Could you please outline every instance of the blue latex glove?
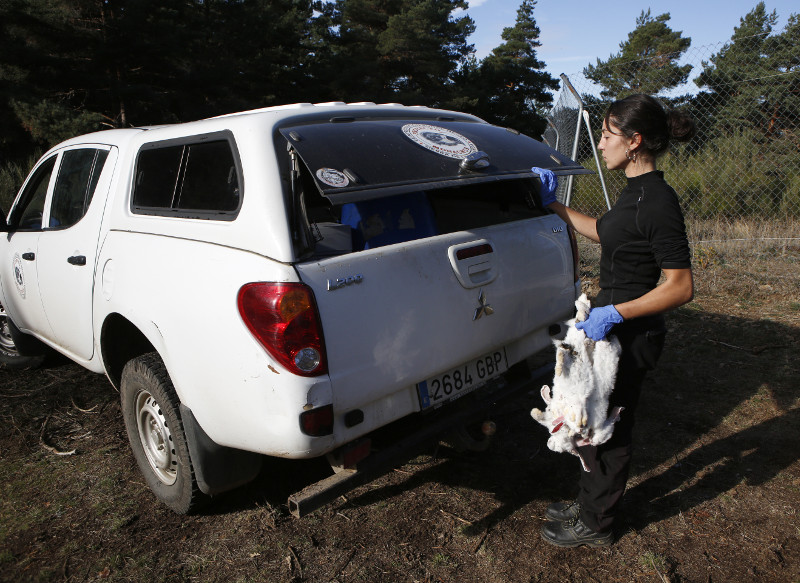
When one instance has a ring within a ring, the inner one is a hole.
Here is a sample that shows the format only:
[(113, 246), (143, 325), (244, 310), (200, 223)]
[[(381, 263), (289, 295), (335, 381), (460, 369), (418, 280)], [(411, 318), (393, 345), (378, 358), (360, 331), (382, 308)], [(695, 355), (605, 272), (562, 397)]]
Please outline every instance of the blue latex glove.
[(541, 194), (541, 198), (543, 206), (547, 206), (557, 201), (555, 194), (558, 186), (558, 180), (556, 175), (550, 170), (544, 169), (537, 167), (532, 167), (531, 171), (538, 174), (542, 183)]
[(582, 322), (576, 323), (575, 327), (579, 330), (583, 330), (587, 336), (593, 340), (598, 341), (603, 340), (614, 325), (623, 321), (622, 317), (613, 305), (609, 305), (591, 309), (588, 318)]

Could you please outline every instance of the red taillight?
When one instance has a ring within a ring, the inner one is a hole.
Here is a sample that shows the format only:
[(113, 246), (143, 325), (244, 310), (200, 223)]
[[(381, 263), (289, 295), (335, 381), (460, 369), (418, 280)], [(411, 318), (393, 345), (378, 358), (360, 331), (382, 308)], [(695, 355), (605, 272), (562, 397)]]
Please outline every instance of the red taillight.
[(267, 350), (275, 358), (289, 371), (302, 376), (318, 376), (327, 372), (327, 364), (323, 336), (312, 291), (305, 284), (295, 283), (251, 283), (243, 286), (239, 291), (237, 300), (239, 312), (244, 322), (252, 334)]
[(332, 405), (326, 405), (321, 407), (313, 409), (303, 412), (300, 416), (300, 420), (301, 430), (308, 436), (316, 437), (333, 434), (333, 424), (334, 418)]
[(579, 251), (574, 229), (569, 226), (567, 226), (572, 252), (574, 271), (574, 282), (579, 281), (580, 277)]

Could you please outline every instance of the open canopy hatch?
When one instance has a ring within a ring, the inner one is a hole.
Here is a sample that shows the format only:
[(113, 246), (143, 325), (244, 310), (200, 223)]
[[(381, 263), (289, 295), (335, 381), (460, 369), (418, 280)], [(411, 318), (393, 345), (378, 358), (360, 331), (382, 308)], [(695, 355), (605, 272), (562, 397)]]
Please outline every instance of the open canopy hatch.
[(329, 120), (279, 128), (281, 133), (304, 161), (321, 193), (334, 204), (339, 204), (414, 191), (491, 181), (534, 177), (530, 169), (535, 166), (551, 170), (558, 175), (584, 174), (591, 172), (548, 146), (518, 132), (479, 121), (429, 119), (333, 118)]

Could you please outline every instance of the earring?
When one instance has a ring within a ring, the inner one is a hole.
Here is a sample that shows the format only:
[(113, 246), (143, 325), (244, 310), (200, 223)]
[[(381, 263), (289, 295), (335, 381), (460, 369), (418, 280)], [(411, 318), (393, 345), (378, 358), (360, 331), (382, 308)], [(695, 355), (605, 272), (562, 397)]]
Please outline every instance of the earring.
[(630, 152), (630, 148), (626, 149), (626, 158), (631, 161), (635, 163), (636, 161), (637, 155), (637, 151), (633, 151), (632, 155)]

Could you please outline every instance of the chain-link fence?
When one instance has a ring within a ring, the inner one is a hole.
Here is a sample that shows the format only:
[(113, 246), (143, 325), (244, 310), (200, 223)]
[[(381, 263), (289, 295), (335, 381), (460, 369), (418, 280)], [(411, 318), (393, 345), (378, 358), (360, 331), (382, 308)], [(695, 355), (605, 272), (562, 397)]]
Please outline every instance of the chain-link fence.
[[(681, 55), (662, 55), (648, 60), (624, 63), (615, 67), (616, 77), (625, 80), (625, 88), (619, 95), (609, 96), (607, 88), (594, 83), (582, 73), (562, 75), (561, 87), (548, 118), (549, 125), (543, 136), (543, 141), (598, 173), (574, 178), (559, 185), (559, 199), (593, 216), (598, 216), (613, 203), (625, 180), (623, 172), (607, 172), (596, 150), (605, 111), (615, 97), (642, 91), (636, 77), (646, 71), (648, 83), (653, 83), (653, 71), (669, 60), (679, 66), (692, 66), (685, 84), (656, 94), (666, 106), (684, 108), (697, 121), (697, 136), (690, 142), (676, 145), (657, 162), (667, 180), (679, 194), (693, 243), (718, 241), (747, 243), (775, 241), (783, 245), (800, 243), (800, 66), (760, 62), (758, 53), (749, 64), (739, 56), (734, 68), (720, 56), (730, 59), (730, 42), (691, 48)], [(701, 86), (694, 81), (699, 78), (705, 83)]]

